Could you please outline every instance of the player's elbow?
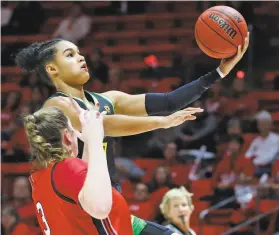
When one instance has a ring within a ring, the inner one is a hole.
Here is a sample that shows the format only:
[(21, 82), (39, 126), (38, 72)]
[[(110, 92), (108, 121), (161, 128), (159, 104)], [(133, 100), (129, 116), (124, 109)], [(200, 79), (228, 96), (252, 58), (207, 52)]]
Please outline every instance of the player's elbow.
[(107, 218), (111, 210), (112, 206), (112, 204), (106, 203), (108, 204), (104, 204), (102, 201), (102, 205), (91, 205), (86, 208), (84, 208), (86, 212), (92, 216), (93, 217), (97, 219), (103, 219)]
[(92, 208), (92, 216), (97, 219), (103, 219), (107, 218), (112, 208), (112, 204), (110, 205), (101, 205), (94, 208)]
[(87, 197), (85, 194), (84, 196), (82, 192), (79, 196), (79, 201), (82, 207), (88, 214), (97, 219), (102, 219), (107, 218), (111, 210), (112, 206), (112, 195), (107, 195), (109, 196), (102, 195), (99, 199), (92, 197), (92, 195)]

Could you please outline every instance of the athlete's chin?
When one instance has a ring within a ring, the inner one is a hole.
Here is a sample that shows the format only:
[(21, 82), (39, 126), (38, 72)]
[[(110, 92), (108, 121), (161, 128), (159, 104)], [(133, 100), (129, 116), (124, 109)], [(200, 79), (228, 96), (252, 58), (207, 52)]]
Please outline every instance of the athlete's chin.
[(88, 72), (85, 72), (81, 73), (78, 77), (78, 83), (81, 84), (85, 84), (89, 79), (89, 73)]

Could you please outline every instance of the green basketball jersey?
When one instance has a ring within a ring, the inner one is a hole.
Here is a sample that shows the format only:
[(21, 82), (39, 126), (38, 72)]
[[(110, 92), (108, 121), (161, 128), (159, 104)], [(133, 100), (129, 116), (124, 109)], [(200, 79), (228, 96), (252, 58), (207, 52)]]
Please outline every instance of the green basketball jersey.
[[(93, 92), (85, 91), (85, 95), (88, 101), (94, 104), (95, 106), (98, 102), (99, 104), (99, 112), (106, 111), (108, 115), (113, 115), (114, 113), (114, 105), (112, 101), (108, 98), (100, 94), (98, 94)], [(105, 137), (103, 141), (103, 145), (105, 153), (106, 153), (108, 166), (109, 171), (111, 180), (113, 184), (113, 186), (117, 186), (117, 182), (115, 176), (115, 165), (113, 153), (113, 141), (111, 137)], [(84, 104), (83, 100), (79, 99), (80, 98), (73, 97), (74, 100), (78, 103), (81, 108), (86, 109), (87, 109), (86, 105)], [(83, 149), (83, 142), (79, 140), (78, 142), (79, 152), (78, 156), (81, 158), (82, 157)], [(64, 93), (59, 91), (52, 95), (49, 99), (60, 96), (67, 97), (68, 97), (68, 95)]]

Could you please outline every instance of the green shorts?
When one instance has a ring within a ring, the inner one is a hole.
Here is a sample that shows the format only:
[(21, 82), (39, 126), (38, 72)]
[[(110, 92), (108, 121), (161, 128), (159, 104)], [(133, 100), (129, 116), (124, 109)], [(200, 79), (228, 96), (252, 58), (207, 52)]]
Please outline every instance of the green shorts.
[(146, 227), (147, 223), (145, 221), (137, 217), (132, 215), (131, 218), (132, 222), (133, 234), (135, 235), (139, 235), (143, 230)]

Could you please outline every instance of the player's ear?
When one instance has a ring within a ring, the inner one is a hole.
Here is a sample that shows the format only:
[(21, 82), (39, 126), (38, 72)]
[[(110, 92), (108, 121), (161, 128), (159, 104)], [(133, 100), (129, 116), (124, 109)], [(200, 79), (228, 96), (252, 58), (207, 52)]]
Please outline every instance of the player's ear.
[(62, 141), (63, 145), (67, 146), (71, 146), (72, 142), (72, 135), (68, 129), (65, 129), (62, 133)]
[(54, 63), (50, 63), (46, 65), (45, 68), (47, 73), (52, 76), (56, 75), (58, 72), (58, 68)]

